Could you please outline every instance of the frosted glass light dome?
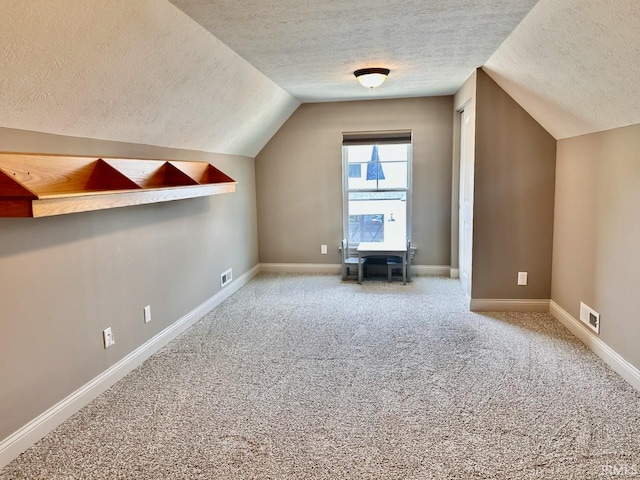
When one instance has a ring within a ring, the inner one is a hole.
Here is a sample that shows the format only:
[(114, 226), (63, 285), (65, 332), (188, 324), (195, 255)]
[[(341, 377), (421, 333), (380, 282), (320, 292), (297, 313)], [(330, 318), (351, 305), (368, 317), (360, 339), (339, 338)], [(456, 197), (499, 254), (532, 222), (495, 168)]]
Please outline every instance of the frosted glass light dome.
[(383, 84), (390, 72), (390, 70), (385, 68), (379, 68), (366, 68), (357, 70), (353, 73), (363, 87), (372, 89)]

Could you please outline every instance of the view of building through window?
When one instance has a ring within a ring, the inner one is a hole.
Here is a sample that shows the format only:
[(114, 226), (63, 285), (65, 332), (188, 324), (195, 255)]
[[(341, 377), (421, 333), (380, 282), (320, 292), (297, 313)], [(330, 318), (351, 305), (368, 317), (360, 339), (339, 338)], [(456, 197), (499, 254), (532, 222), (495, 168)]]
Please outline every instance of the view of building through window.
[(405, 242), (408, 236), (409, 203), (407, 199), (410, 192), (410, 143), (394, 144), (344, 145), (344, 156), (345, 188), (344, 196), (345, 202), (345, 232), (351, 245), (361, 242)]

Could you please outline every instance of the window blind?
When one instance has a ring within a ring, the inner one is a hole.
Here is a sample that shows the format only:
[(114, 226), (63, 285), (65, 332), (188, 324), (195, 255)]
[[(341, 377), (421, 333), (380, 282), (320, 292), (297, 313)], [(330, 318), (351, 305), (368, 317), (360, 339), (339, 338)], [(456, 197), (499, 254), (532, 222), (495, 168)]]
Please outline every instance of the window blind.
[(391, 131), (355, 132), (343, 132), (343, 146), (361, 145), (384, 144), (402, 144), (411, 143), (412, 139), (412, 130), (395, 130)]

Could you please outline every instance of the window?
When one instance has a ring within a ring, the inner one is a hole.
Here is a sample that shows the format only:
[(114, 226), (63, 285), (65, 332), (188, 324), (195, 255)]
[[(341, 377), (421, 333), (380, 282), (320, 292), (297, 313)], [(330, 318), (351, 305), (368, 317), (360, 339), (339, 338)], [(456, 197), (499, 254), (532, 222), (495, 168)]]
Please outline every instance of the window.
[(360, 132), (343, 134), (343, 202), (344, 232), (350, 244), (356, 245), (361, 242), (405, 242), (410, 235), (411, 217), (411, 131), (401, 131), (399, 132)]
[(349, 167), (349, 178), (360, 178), (362, 174), (361, 171), (361, 165), (359, 164), (351, 164), (347, 167)]

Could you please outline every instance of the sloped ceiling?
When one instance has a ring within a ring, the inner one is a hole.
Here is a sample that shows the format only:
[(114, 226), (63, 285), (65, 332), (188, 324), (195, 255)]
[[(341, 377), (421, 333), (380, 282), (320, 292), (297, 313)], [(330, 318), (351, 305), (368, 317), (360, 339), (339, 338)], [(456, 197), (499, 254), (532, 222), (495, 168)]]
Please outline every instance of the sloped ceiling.
[[(245, 0), (170, 0), (177, 6), (279, 85), (303, 102), (388, 98), (453, 94), (476, 68), (484, 63), (532, 8), (538, 0), (330, 0), (312, 1), (290, 0), (265, 1)], [(392, 70), (386, 83), (370, 92), (359, 85), (352, 74), (355, 69), (381, 65)]]
[[(636, 0), (435, 0), (326, 0), (321, 2), (232, 0), (172, 0), (179, 8), (166, 0), (2, 0), (0, 22), (0, 126), (74, 136), (255, 156), (302, 101), (322, 101), (453, 94), (476, 67), (484, 64), (484, 69), (557, 139), (640, 122), (640, 40), (640, 2)], [(366, 65), (385, 65), (393, 70), (386, 84), (370, 92), (356, 84), (351, 71)]]
[(557, 139), (563, 138), (640, 123), (640, 0), (541, 0), (491, 57), (483, 68), (491, 77)]
[(95, 1), (73, 0), (3, 0), (0, 20), (0, 126), (59, 134), (225, 153), (255, 156), (263, 146), (297, 107), (299, 102), (215, 37), (166, 0), (105, 0)]

